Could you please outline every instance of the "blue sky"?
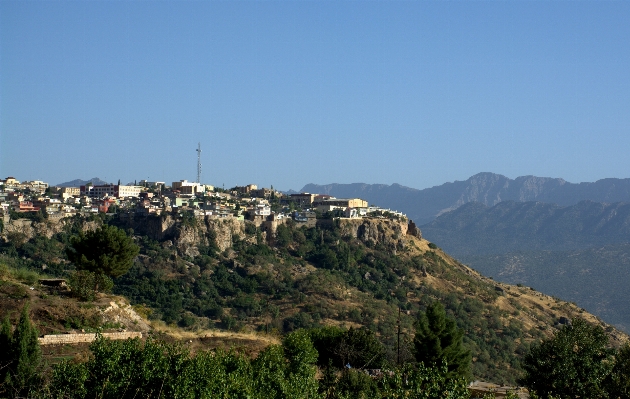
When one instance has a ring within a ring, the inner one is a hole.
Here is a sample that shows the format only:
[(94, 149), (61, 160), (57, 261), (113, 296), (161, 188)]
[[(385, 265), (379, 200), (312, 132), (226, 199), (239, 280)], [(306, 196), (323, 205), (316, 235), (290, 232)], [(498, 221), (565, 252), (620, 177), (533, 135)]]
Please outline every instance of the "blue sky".
[(196, 145), (201, 141), (204, 183), (227, 186), (252, 183), (283, 189), (300, 189), (305, 183), (395, 183), (422, 189), (487, 171), (514, 177), (525, 175), (560, 177), (575, 183), (609, 177), (630, 177), (630, 2), (615, 1), (363, 2), (310, 2), (76, 1), (16, 2), (0, 1), (0, 177), (11, 175), (23, 180), (41, 179), (54, 183), (97, 176), (108, 181), (196, 179)]

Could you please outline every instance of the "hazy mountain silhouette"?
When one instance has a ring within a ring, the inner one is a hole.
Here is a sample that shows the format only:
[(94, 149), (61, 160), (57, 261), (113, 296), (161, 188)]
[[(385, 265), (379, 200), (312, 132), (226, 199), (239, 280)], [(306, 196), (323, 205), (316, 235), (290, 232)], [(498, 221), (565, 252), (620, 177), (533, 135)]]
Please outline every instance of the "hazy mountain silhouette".
[(630, 203), (603, 204), (590, 201), (584, 201), (574, 205), (563, 207), (558, 205), (539, 202), (525, 202), (505, 201), (491, 207), (478, 203), (468, 203), (453, 211), (443, 214), (433, 221), (420, 227), (424, 236), (455, 256), (504, 253), (514, 251), (551, 250), (572, 250), (596, 246), (630, 242)]
[(325, 185), (307, 184), (300, 191), (333, 195), (337, 197), (359, 197), (377, 205), (404, 212), (417, 223), (422, 224), (430, 222), (443, 213), (453, 210), (464, 204), (471, 202), (478, 202), (487, 206), (492, 206), (500, 202), (509, 200), (521, 202), (536, 201), (566, 206), (573, 205), (586, 200), (609, 203), (618, 202), (630, 202), (630, 179), (609, 178), (590, 183), (571, 183), (559, 178), (549, 178), (530, 176), (524, 176), (513, 179), (494, 173), (479, 173), (464, 181), (456, 181), (420, 190), (396, 184), (391, 185), (354, 183), (350, 184), (329, 184)]
[(104, 185), (109, 183), (107, 182), (106, 182), (97, 177), (94, 177), (94, 178), (87, 180), (76, 179), (68, 182), (61, 183), (56, 185), (58, 187), (79, 187), (88, 183), (92, 183), (94, 185)]
[(468, 203), (453, 211), (443, 214), (433, 221), (420, 227), (424, 237), (433, 242), (455, 257), (482, 273), (498, 280), (514, 284), (522, 283), (549, 294), (571, 301), (625, 330), (630, 332), (630, 289), (627, 284), (630, 279), (630, 203), (605, 204), (588, 201), (565, 207), (539, 202), (525, 202), (505, 201), (491, 207), (478, 203)]

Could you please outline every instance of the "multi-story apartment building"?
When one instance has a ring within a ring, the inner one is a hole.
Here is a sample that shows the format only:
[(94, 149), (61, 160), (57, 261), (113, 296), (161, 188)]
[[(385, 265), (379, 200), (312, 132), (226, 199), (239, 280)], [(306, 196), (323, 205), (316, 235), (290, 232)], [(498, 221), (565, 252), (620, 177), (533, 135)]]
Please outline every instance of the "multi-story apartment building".
[(294, 202), (299, 206), (303, 208), (306, 207), (310, 207), (313, 203), (314, 200), (317, 195), (318, 194), (304, 193), (301, 193), (297, 194), (290, 194), (289, 199), (289, 200)]
[(205, 192), (206, 186), (199, 183), (193, 182), (189, 182), (186, 180), (181, 180), (178, 182), (173, 182), (171, 187), (173, 191), (178, 190), (182, 194), (187, 194), (194, 195), (198, 193), (202, 193)]
[(143, 188), (138, 186), (125, 186), (121, 185), (107, 184), (109, 185), (85, 186), (80, 186), (80, 195), (85, 195), (92, 198), (115, 197), (115, 198), (138, 197)]

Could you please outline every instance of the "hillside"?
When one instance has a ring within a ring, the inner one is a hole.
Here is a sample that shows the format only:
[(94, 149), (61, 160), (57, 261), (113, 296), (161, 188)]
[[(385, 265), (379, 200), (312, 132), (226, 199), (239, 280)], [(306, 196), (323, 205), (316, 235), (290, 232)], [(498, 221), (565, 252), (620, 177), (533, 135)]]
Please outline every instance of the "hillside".
[(517, 251), (548, 250), (575, 250), (587, 247), (609, 245), (630, 242), (630, 203), (605, 204), (586, 201), (566, 207), (538, 202), (526, 202), (504, 201), (491, 207), (478, 203), (469, 203), (455, 210), (442, 215), (434, 221), (421, 227), (425, 235), (455, 256), (489, 254)]
[(567, 207), (537, 202), (523, 202), (505, 201), (491, 207), (478, 203), (469, 203), (451, 212), (442, 215), (432, 222), (421, 227), (426, 236), (463, 262), (487, 275), (509, 283), (521, 283), (533, 286), (546, 293), (574, 302), (627, 331), (630, 326), (630, 315), (627, 304), (630, 299), (630, 291), (625, 283), (630, 277), (628, 258), (630, 238), (630, 203), (603, 204), (586, 201)]
[(494, 173), (479, 173), (464, 181), (456, 181), (420, 190), (394, 184), (390, 185), (357, 183), (351, 184), (331, 184), (325, 185), (307, 184), (302, 188), (302, 192), (327, 194), (339, 197), (359, 197), (382, 206), (402, 211), (419, 224), (428, 223), (440, 215), (469, 202), (478, 202), (491, 207), (500, 202), (509, 200), (518, 202), (535, 201), (557, 204), (561, 206), (573, 205), (586, 200), (609, 203), (620, 202), (630, 202), (630, 179), (603, 179), (596, 182), (580, 183), (569, 183), (562, 179), (530, 176), (524, 176), (513, 179)]
[[(474, 352), (473, 373), (475, 378), (501, 383), (514, 383), (519, 374), (521, 357), (532, 343), (552, 334), (554, 330), (571, 318), (580, 317), (603, 326), (611, 335), (613, 343), (618, 344), (628, 337), (574, 305), (542, 294), (525, 286), (518, 287), (496, 282), (461, 264), (424, 239), (404, 222), (382, 219), (320, 220), (317, 227), (305, 228), (291, 222), (277, 225), (273, 231), (263, 232), (251, 223), (202, 218), (148, 217), (144, 218), (103, 220), (127, 229), (134, 228), (134, 240), (141, 246), (141, 253), (131, 270), (115, 281), (114, 293), (125, 296), (137, 309), (142, 309), (153, 323), (176, 324), (192, 333), (209, 329), (236, 332), (266, 332), (277, 334), (317, 326), (366, 327), (374, 331), (387, 348), (389, 361), (396, 362), (396, 329), (399, 311), (403, 334), (402, 359), (411, 357), (409, 342), (413, 335), (413, 322), (417, 313), (434, 300), (440, 300), (465, 332), (465, 344)], [(48, 274), (64, 276), (72, 269), (64, 259), (63, 249), (68, 236), (82, 229), (93, 228), (102, 222), (99, 217), (88, 221), (77, 219), (54, 225), (24, 226), (21, 241), (7, 240), (0, 250), (5, 253), (3, 262), (14, 268), (41, 270), (45, 263)]]
[(630, 243), (625, 243), (577, 250), (561, 251), (521, 251), (490, 255), (470, 255), (458, 257), (461, 261), (498, 280), (513, 284), (521, 283), (535, 288), (550, 295), (575, 303), (626, 332), (630, 331), (630, 290), (627, 285), (630, 280)]

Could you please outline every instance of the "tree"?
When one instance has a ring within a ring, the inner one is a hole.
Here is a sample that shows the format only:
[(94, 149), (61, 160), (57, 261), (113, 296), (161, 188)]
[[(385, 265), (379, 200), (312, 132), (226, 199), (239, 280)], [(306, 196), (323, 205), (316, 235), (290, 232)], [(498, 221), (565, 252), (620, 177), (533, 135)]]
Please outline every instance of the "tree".
[(607, 398), (604, 383), (611, 371), (612, 365), (612, 350), (608, 348), (608, 338), (602, 327), (590, 325), (584, 319), (573, 319), (572, 324), (562, 328), (553, 337), (532, 348), (522, 361), (526, 376), (519, 382), (541, 397), (553, 396), (559, 398)]
[(5, 319), (0, 334), (0, 341), (7, 350), (3, 355), (4, 359), (2, 366), (2, 387), (1, 391), (13, 397), (27, 396), (30, 391), (35, 391), (37, 385), (36, 381), (39, 375), (38, 373), (41, 360), (41, 352), (38, 340), (38, 331), (31, 323), (28, 312), (29, 308), (28, 303), (23, 307), (18, 323), (14, 332), (12, 333), (8, 319)]
[(81, 233), (77, 236), (71, 237), (71, 245), (66, 251), (70, 261), (73, 262), (78, 270), (86, 270), (98, 274), (103, 274), (112, 277), (117, 277), (126, 273), (133, 264), (133, 259), (139, 254), (139, 248), (133, 241), (124, 231), (114, 226), (102, 225), (99, 229), (85, 233)]
[[(0, 353), (4, 354), (8, 354), (11, 350), (12, 338), (12, 329), (8, 315), (3, 320), (2, 325), (0, 329)], [(7, 357), (6, 360), (4, 357), (0, 362), (0, 385), (4, 382), (8, 372), (12, 360)]]
[(351, 367), (361, 369), (366, 368), (370, 369), (381, 368), (385, 359), (385, 348), (372, 331), (366, 328), (344, 330), (338, 327), (329, 326), (309, 330), (309, 334), (315, 348), (318, 352), (319, 356), (318, 366), (322, 367), (331, 366), (329, 367), (343, 368), (349, 363)]
[(427, 367), (447, 365), (447, 374), (448, 378), (468, 377), (470, 373), (471, 352), (463, 346), (463, 330), (457, 328), (455, 321), (447, 317), (444, 308), (440, 302), (435, 302), (427, 308), (426, 312), (420, 312), (416, 324), (416, 332), (414, 338), (414, 343), (416, 360), (423, 363)]
[(612, 399), (630, 398), (630, 344), (626, 343), (615, 355), (615, 360), (610, 378), (607, 384), (609, 396)]

